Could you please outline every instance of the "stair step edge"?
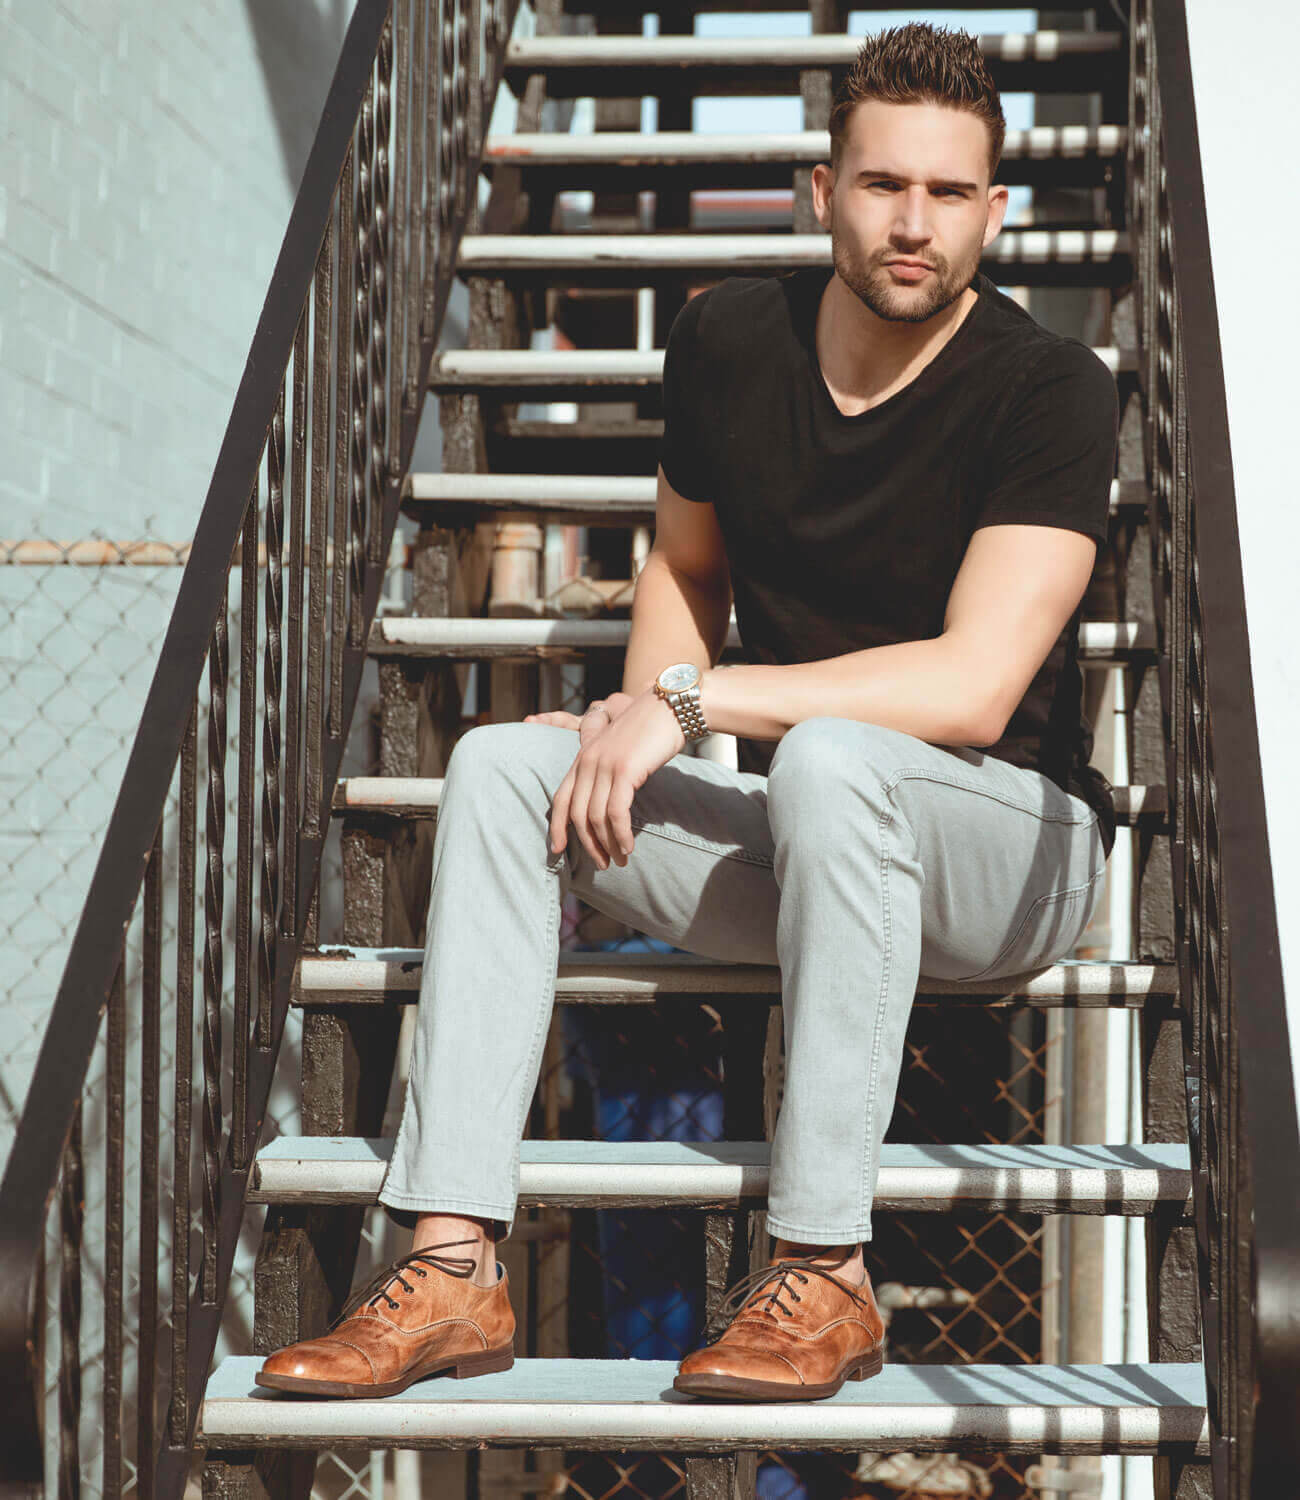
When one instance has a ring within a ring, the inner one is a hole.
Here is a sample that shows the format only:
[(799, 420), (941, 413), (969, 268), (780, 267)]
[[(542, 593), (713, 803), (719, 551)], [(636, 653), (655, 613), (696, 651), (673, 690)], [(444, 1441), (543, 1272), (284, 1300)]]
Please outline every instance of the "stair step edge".
[[(775, 1004), (781, 996), (778, 966), (708, 959), (681, 952), (564, 951), (558, 956), (556, 1000), (562, 1003), (652, 1003), (671, 996), (756, 997)], [(1178, 996), (1178, 967), (1136, 959), (1066, 960), (1018, 979), (996, 980), (990, 986), (920, 977), (918, 1001), (997, 1000), (1058, 1003), (1081, 1008), (1141, 1007), (1150, 1001)], [(293, 991), (295, 1005), (347, 1004), (389, 998), (417, 999), (423, 972), (424, 950), (349, 947), (323, 950), (299, 959)]]
[[(1190, 1214), (1192, 1185), (1190, 1155), (1186, 1145), (914, 1145), (885, 1143), (874, 1202), (880, 1211), (936, 1211), (1017, 1207), (1026, 1212), (1147, 1215), (1160, 1206)], [(766, 1198), (770, 1147), (764, 1142), (525, 1141), (520, 1148), (519, 1203), (561, 1206), (726, 1204)], [(249, 1202), (374, 1204), (393, 1151), (392, 1138), (284, 1136), (267, 1143), (256, 1154), (248, 1197)]]
[(1155, 1453), (1179, 1444), (1208, 1452), (1205, 1375), (1201, 1364), (1066, 1365), (887, 1365), (869, 1381), (848, 1383), (834, 1396), (817, 1402), (743, 1403), (697, 1401), (671, 1393), (672, 1361), (518, 1359), (511, 1370), (463, 1381), (425, 1380), (380, 1401), (282, 1398), (253, 1384), (261, 1356), (230, 1356), (213, 1369), (199, 1416), (199, 1442), (205, 1446), (334, 1447), (355, 1439), (358, 1446), (517, 1446), (652, 1449), (664, 1451), (811, 1449), (944, 1451), (983, 1443), (1004, 1452)]

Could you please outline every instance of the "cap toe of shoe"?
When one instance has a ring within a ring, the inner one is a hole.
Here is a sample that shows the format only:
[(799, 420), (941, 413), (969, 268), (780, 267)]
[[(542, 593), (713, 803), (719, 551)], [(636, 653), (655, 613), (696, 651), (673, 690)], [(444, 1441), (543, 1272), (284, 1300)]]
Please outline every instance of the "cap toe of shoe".
[(774, 1352), (750, 1348), (721, 1345), (695, 1351), (684, 1358), (678, 1368), (681, 1377), (725, 1377), (795, 1386), (802, 1384), (801, 1377), (791, 1361)]
[(288, 1346), (267, 1357), (261, 1368), (261, 1374), (297, 1379), (353, 1383), (369, 1383), (375, 1378), (372, 1366), (361, 1351), (333, 1340), (311, 1340)]

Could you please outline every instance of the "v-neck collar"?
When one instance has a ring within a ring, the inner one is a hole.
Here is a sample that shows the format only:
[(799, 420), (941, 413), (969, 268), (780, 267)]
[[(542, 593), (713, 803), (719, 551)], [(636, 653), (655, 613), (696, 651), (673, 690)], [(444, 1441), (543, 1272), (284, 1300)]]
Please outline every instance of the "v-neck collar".
[(907, 384), (880, 402), (859, 413), (846, 414), (838, 406), (825, 379), (816, 345), (816, 324), (822, 295), (834, 271), (824, 272), (819, 269), (808, 273), (806, 284), (798, 290), (804, 294), (791, 300), (797, 341), (803, 346), (809, 363), (809, 375), (820, 403), (832, 421), (848, 426), (870, 424), (906, 398), (914, 397), (942, 374), (946, 366), (968, 338), (970, 327), (980, 319), (989, 302), (992, 283), (978, 270), (969, 285), (977, 291), (977, 301), (951, 337)]

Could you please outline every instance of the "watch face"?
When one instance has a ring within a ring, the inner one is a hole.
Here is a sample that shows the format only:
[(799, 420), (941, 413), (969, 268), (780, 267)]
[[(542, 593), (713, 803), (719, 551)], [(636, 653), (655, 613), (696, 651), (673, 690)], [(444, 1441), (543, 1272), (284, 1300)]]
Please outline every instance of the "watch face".
[(689, 688), (699, 680), (701, 674), (696, 666), (690, 663), (679, 663), (666, 668), (660, 675), (658, 680), (663, 689), (670, 692)]

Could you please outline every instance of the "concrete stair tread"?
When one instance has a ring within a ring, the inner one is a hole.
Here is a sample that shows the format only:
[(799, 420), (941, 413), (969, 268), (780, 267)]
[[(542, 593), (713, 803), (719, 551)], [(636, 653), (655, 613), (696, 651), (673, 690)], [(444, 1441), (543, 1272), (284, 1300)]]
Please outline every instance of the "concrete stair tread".
[[(1019, 1210), (1025, 1212), (1148, 1215), (1160, 1204), (1190, 1212), (1191, 1168), (1186, 1145), (915, 1145), (886, 1143), (883, 1149), (874, 1205), (881, 1211)], [(525, 1140), (521, 1143), (519, 1202), (528, 1205), (599, 1207), (725, 1206), (766, 1198), (770, 1146), (765, 1142), (639, 1142)], [(374, 1203), (393, 1148), (391, 1138), (281, 1136), (258, 1150), (250, 1180), (249, 1201), (285, 1203)]]
[(1208, 1441), (1204, 1370), (1200, 1364), (1076, 1365), (887, 1365), (877, 1377), (847, 1384), (834, 1396), (817, 1402), (741, 1403), (694, 1400), (671, 1391), (676, 1365), (671, 1361), (521, 1359), (508, 1371), (463, 1381), (428, 1379), (388, 1398), (335, 1400), (286, 1397), (253, 1384), (261, 1356), (231, 1356), (213, 1369), (199, 1416), (198, 1441), (214, 1449), (247, 1446), (299, 1447), (514, 1446), (654, 1449), (677, 1452), (781, 1448), (940, 1451), (983, 1443), (1005, 1452), (1153, 1453), (1175, 1444), (1204, 1448)]
[[(656, 388), (662, 385), (664, 350), (605, 349), (557, 350), (514, 349), (506, 350), (474, 349), (449, 350), (436, 356), (430, 368), (430, 388), (441, 392), (521, 388), (543, 392), (572, 389), (595, 392), (605, 388), (621, 391), (631, 388)], [(1136, 369), (1135, 350), (1113, 346), (1096, 346), (1093, 351), (1114, 375)]]
[[(611, 131), (587, 134), (571, 132), (511, 132), (489, 137), (484, 154), (484, 166), (506, 164), (527, 167), (581, 167), (592, 163), (640, 166), (706, 163), (770, 163), (782, 166), (811, 165), (826, 159), (829, 138), (826, 130), (746, 134), (700, 133), (681, 131), (645, 132)], [(1036, 126), (1007, 132), (1002, 153), (1003, 163), (1023, 159), (1065, 160), (1084, 156), (1123, 157), (1128, 131), (1125, 125)]]
[[(847, 71), (861, 46), (863, 35), (836, 32), (815, 35), (726, 37), (683, 35), (548, 35), (514, 39), (507, 48), (503, 73), (508, 87), (517, 95), (532, 77), (545, 75), (548, 97), (632, 97), (684, 84), (698, 95), (743, 93), (755, 97), (798, 93), (800, 71), (823, 68), (835, 74)], [(1127, 43), (1122, 31), (1035, 31), (986, 33), (977, 38), (993, 80), (1004, 90), (1059, 91), (1067, 86), (1094, 93), (1115, 81), (1126, 61)]]
[[(412, 473), (403, 496), (403, 507), (409, 515), (430, 511), (436, 519), (474, 524), (485, 517), (473, 515), (475, 508), (525, 512), (546, 517), (558, 523), (629, 525), (654, 523), (657, 493), (656, 475), (618, 475), (475, 473)], [(1145, 482), (1130, 480), (1112, 482), (1110, 499), (1111, 513), (1145, 511), (1148, 495)]]
[[(631, 627), (631, 620), (594, 618), (430, 617), (388, 615), (373, 622), (368, 648), (372, 656), (407, 657), (420, 655), (475, 660), (499, 659), (508, 656), (530, 659), (578, 658), (589, 652), (624, 652)], [(1078, 635), (1078, 658), (1081, 664), (1116, 661), (1153, 653), (1154, 643), (1151, 628), (1141, 621), (1097, 621), (1080, 623)], [(739, 651), (741, 640), (733, 609), (725, 650)]]
[[(841, 32), (799, 36), (737, 36), (733, 37), (604, 35), (600, 36), (550, 35), (514, 39), (507, 45), (506, 69), (594, 68), (653, 65), (675, 67), (703, 64), (732, 68), (763, 66), (821, 68), (851, 65), (865, 37)], [(1051, 61), (1068, 56), (1124, 56), (1128, 44), (1122, 31), (1034, 31), (979, 34), (977, 40), (986, 60), (1021, 61)]]
[[(609, 234), (593, 231), (576, 234), (467, 234), (462, 240), (456, 270), (461, 277), (479, 276), (548, 278), (577, 285), (640, 284), (627, 278), (674, 277), (688, 272), (717, 277), (778, 274), (802, 267), (831, 267), (831, 248), (828, 234), (710, 233), (677, 233)], [(988, 275), (999, 280), (1058, 271), (1084, 275), (1087, 285), (1129, 275), (1129, 235), (1123, 230), (1077, 228), (1041, 229), (1007, 228), (986, 248), (980, 264)]]
[[(659, 14), (655, 0), (562, 0), (563, 11), (581, 15), (639, 17), (649, 13)], [(757, 13), (790, 12), (790, 0), (696, 0), (691, 9), (697, 14), (735, 13), (739, 11)], [(1095, 7), (1095, 0), (1061, 0), (1056, 9), (1071, 12)], [(948, 9), (971, 11), (988, 9), (986, 0), (956, 0)], [(871, 0), (871, 3), (854, 5), (854, 9), (870, 13), (894, 8), (888, 0)]]
[[(443, 778), (354, 777), (341, 779), (337, 785), (333, 810), (336, 815), (362, 812), (388, 816), (427, 815), (435, 813), (441, 796)], [(1163, 820), (1167, 811), (1166, 793), (1164, 786), (1114, 786), (1114, 802), (1118, 826), (1133, 826), (1140, 821)]]
[[(752, 996), (773, 1003), (781, 997), (778, 966), (712, 959), (681, 952), (579, 951), (561, 950), (557, 966), (557, 1000), (561, 1003), (652, 1004), (669, 997), (707, 997), (718, 999)], [(1177, 966), (1134, 960), (1066, 960), (1025, 976), (978, 985), (921, 977), (918, 1002), (975, 1003), (1014, 999), (1019, 1003), (1063, 1005), (1081, 1008), (1140, 1008), (1153, 999), (1174, 999), (1178, 986)], [(371, 948), (348, 946), (300, 959), (294, 990), (294, 1003), (319, 1005), (393, 1001), (413, 1003), (418, 996), (424, 956), (421, 948)], [(403, 806), (412, 806), (417, 787), (441, 791), (442, 781), (403, 782)], [(356, 806), (374, 807), (364, 790), (353, 793), (354, 782), (348, 782), (344, 796), (356, 795)]]

